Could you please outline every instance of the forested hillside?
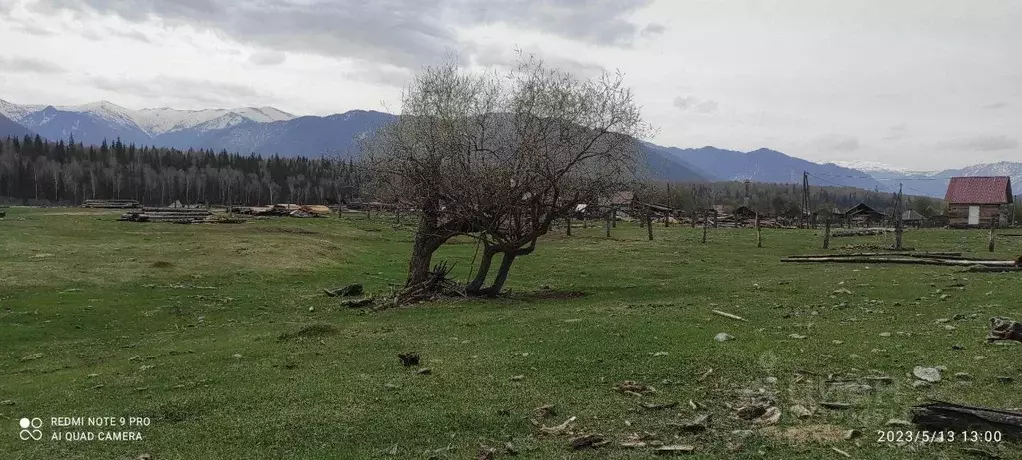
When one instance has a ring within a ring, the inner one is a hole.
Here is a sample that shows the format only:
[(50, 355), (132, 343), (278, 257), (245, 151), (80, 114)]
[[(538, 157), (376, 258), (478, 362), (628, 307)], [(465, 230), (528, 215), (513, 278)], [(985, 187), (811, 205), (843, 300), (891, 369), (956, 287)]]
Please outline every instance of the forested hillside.
[(163, 205), (179, 200), (185, 203), (246, 204), (251, 205), (275, 202), (332, 203), (355, 195), (361, 182), (357, 166), (350, 161), (334, 161), (323, 159), (246, 156), (221, 152), (145, 147), (124, 144), (120, 140), (95, 146), (87, 146), (73, 141), (48, 142), (38, 136), (21, 138), (7, 137), (0, 140), (0, 201), (22, 204), (77, 204), (88, 198), (136, 199), (146, 205)]
[[(73, 140), (54, 142), (27, 136), (22, 138), (6, 137), (0, 144), (0, 202), (23, 204), (77, 204), (88, 198), (136, 199), (146, 205), (164, 205), (172, 202), (251, 205), (284, 202), (311, 203), (334, 203), (357, 196), (364, 181), (357, 164), (350, 160), (268, 157), (256, 155), (243, 156), (222, 151), (140, 147), (117, 140), (97, 146), (86, 146)], [(672, 182), (668, 196), (668, 183), (662, 182), (646, 184), (641, 195), (656, 203), (686, 210), (713, 205), (737, 206), (746, 204), (764, 214), (797, 213), (801, 199), (800, 185), (733, 182)], [(895, 201), (892, 194), (847, 187), (824, 187), (810, 186), (811, 201), (813, 209), (838, 208), (844, 210), (862, 202), (881, 211), (889, 210)], [(927, 215), (941, 211), (941, 201), (924, 197), (906, 197), (906, 207)]]

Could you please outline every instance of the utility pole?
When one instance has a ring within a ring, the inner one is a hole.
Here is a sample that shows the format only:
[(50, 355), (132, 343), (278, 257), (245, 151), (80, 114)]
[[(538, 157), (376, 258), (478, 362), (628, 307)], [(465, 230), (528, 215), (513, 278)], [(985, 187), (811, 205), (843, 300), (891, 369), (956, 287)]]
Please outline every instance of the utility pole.
[(895, 219), (896, 225), (895, 232), (896, 240), (894, 249), (899, 251), (903, 249), (902, 240), (903, 227), (902, 224), (902, 184), (899, 184), (899, 190), (897, 198), (895, 213), (896, 213)]
[(810, 209), (808, 172), (803, 170), (802, 204), (801, 228), (806, 228), (807, 218)]

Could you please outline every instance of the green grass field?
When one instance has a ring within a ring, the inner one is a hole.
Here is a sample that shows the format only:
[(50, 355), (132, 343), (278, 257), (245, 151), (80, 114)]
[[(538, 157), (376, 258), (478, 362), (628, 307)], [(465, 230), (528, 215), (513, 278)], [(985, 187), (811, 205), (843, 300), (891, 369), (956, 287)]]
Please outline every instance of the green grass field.
[[(1022, 407), (1018, 384), (999, 383), (997, 376), (1022, 377), (1022, 347), (984, 344), (990, 316), (1022, 317), (1019, 274), (971, 274), (954, 267), (779, 263), (781, 256), (822, 252), (818, 231), (764, 230), (764, 247), (758, 250), (752, 229), (710, 229), (709, 243), (700, 245), (701, 229), (656, 227), (652, 243), (636, 224), (621, 223), (608, 240), (601, 228), (575, 229), (572, 238), (560, 231), (542, 240), (536, 253), (515, 262), (506, 299), (439, 302), (377, 312), (342, 308), (321, 290), (358, 281), (379, 295), (403, 280), (412, 233), (389, 218), (271, 219), (235, 225), (137, 224), (116, 221), (117, 213), (81, 210), (11, 208), (0, 229), (0, 459), (133, 459), (146, 452), (156, 459), (474, 459), (483, 445), (495, 448), (500, 459), (508, 442), (526, 459), (634, 459), (655, 457), (651, 449), (625, 449), (618, 444), (636, 433), (669, 444), (696, 446), (685, 458), (845, 458), (835, 447), (858, 459), (921, 458), (971, 458), (965, 448), (982, 448), (1003, 458), (1019, 458), (1019, 445), (959, 442), (927, 445), (878, 444), (876, 432), (891, 418), (908, 419), (908, 408), (932, 398), (974, 405)], [(50, 417), (150, 417), (141, 441), (50, 441), (51, 432), (105, 430), (88, 427), (50, 428)], [(905, 243), (919, 250), (958, 250), (986, 257), (986, 231), (910, 230)], [(735, 416), (735, 409), (758, 391), (773, 394), (782, 413), (779, 428), (767, 429)], [(574, 433), (599, 434), (612, 443), (601, 448), (571, 451), (568, 436), (543, 435), (530, 419), (551, 427), (575, 416)], [(452, 242), (438, 257), (456, 263), (454, 274), (465, 279), (476, 247), (472, 240)], [(913, 389), (910, 373), (916, 365), (947, 366), (943, 381), (928, 388)], [(17, 436), (20, 417), (45, 419), (43, 441), (21, 441)], [(613, 390), (624, 379), (646, 383), (658, 391), (640, 398)], [(860, 430), (856, 439), (807, 440), (808, 434), (836, 428)], [(712, 415), (708, 431), (683, 434), (676, 425), (703, 413)], [(1006, 258), (1022, 254), (1022, 238), (1003, 237), (995, 255)], [(401, 366), (398, 353), (418, 351), (429, 376)], [(888, 237), (835, 238), (832, 244), (891, 244)], [(828, 377), (868, 383), (872, 389), (826, 384)], [(798, 403), (816, 412), (798, 419), (788, 409)], [(819, 408), (822, 401), (848, 402), (850, 410)], [(640, 402), (681, 404), (666, 410), (645, 409)], [(535, 407), (555, 404), (556, 415), (541, 418)], [(713, 308), (745, 317), (748, 323), (717, 316)], [(891, 375), (893, 383), (860, 380), (873, 375)], [(721, 343), (712, 338), (722, 331), (737, 339)], [(971, 381), (953, 377), (956, 372), (969, 372)]]

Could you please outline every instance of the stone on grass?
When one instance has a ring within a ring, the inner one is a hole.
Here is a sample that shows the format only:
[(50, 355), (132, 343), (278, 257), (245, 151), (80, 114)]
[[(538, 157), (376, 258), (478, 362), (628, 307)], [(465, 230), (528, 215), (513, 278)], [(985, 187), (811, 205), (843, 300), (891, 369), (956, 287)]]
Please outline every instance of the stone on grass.
[(735, 337), (723, 332), (721, 332), (714, 337), (714, 340), (718, 342), (723, 342), (733, 340), (735, 339)]
[(933, 367), (916, 366), (913, 370), (913, 375), (921, 380), (931, 383), (941, 382), (941, 373), (940, 369)]

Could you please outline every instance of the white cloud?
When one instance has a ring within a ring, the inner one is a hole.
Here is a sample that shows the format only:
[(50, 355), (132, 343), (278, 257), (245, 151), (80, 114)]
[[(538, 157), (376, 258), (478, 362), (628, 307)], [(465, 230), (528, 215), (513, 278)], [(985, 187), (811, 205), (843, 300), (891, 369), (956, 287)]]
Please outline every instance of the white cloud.
[(499, 68), (513, 61), (515, 47), (539, 55), (551, 64), (585, 76), (616, 69), (623, 72), (650, 122), (661, 128), (657, 143), (686, 147), (709, 145), (744, 150), (766, 147), (814, 160), (868, 160), (910, 168), (938, 168), (1020, 157), (1018, 122), (1022, 117), (1022, 27), (1022, 1), (907, 0), (884, 2), (735, 0), (726, 2), (657, 0), (491, 2), (482, 0), (363, 1), (349, 0), (267, 0), (253, 3), (218, 0), (0, 0), (0, 43), (25, 44), (0, 51), (5, 64), (18, 60), (21, 66), (0, 65), (0, 98), (22, 103), (75, 104), (107, 99), (131, 108), (159, 105), (182, 107), (273, 105), (295, 114), (329, 114), (357, 108), (397, 110), (400, 90), (418, 69), (454, 51), (475, 68)]

